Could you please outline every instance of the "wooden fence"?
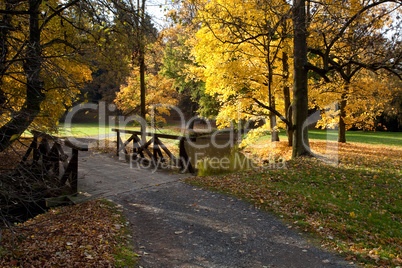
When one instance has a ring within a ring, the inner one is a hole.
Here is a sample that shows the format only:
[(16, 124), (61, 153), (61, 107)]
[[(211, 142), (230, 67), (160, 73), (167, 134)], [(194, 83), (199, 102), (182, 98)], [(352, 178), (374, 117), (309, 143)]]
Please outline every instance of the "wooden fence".
[[(28, 149), (21, 162), (22, 165), (27, 165), (29, 157), (32, 153), (32, 164), (39, 164), (42, 166), (43, 170), (59, 179), (60, 186), (66, 185), (68, 182), (72, 194), (77, 193), (78, 175), (78, 151), (88, 151), (88, 147), (86, 146), (81, 147), (73, 144), (67, 140), (62, 139), (43, 133), (36, 131), (30, 131), (33, 135), (33, 140)], [(72, 152), (70, 156), (65, 153), (62, 146), (71, 148)]]
[[(185, 148), (184, 143), (186, 139), (194, 139), (188, 137), (164, 134), (152, 133), (145, 133), (145, 137), (152, 137), (148, 140), (141, 144), (141, 131), (134, 131), (119, 129), (113, 129), (111, 130), (117, 132), (117, 157), (122, 150), (127, 156), (129, 154), (126, 147), (132, 142), (133, 144), (133, 151), (132, 158), (134, 159), (138, 157), (145, 159), (145, 154), (148, 156), (153, 165), (157, 166), (159, 162), (165, 162), (170, 160), (173, 165), (178, 167), (182, 172), (188, 172), (193, 173), (195, 172), (194, 168), (191, 163), (188, 155)], [(161, 141), (160, 139), (170, 139), (179, 141), (179, 158), (177, 159)], [(123, 144), (121, 137), (121, 133), (132, 134)], [(163, 151), (168, 159), (166, 159), (162, 152)]]

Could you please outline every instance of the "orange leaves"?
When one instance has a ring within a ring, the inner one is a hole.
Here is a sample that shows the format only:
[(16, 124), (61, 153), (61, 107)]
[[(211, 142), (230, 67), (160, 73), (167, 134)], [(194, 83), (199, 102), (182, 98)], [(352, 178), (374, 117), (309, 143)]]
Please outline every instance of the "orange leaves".
[[(173, 85), (173, 80), (164, 78), (158, 74), (147, 73), (146, 76), (146, 102), (147, 116), (151, 116), (153, 109), (155, 109), (157, 120), (163, 120), (162, 114), (169, 115), (170, 106), (177, 105), (177, 93)], [(122, 86), (115, 100), (116, 105), (122, 110), (127, 113), (139, 111), (140, 101), (140, 91), (139, 68), (134, 68), (131, 75), (127, 80), (127, 85)]]
[(117, 244), (116, 240), (119, 234), (121, 227), (117, 228), (114, 219), (114, 213), (109, 205), (99, 201), (91, 201), (86, 203), (75, 206), (52, 209), (48, 212), (17, 226), (3, 232), (2, 240), (3, 254), (0, 262), (0, 266), (5, 267), (47, 267), (62, 266), (79, 267), (83, 266), (88, 267), (112, 267), (115, 261), (113, 255), (113, 245)]

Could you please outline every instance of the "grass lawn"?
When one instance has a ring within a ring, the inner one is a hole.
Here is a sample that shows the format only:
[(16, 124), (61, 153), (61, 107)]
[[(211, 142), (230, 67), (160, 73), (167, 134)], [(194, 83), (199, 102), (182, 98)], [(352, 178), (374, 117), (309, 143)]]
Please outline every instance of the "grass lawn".
[[(106, 135), (116, 133), (111, 130), (114, 128), (119, 128), (119, 126), (113, 125), (100, 125), (96, 123), (76, 123), (71, 125), (73, 127), (68, 127), (64, 124), (59, 124), (59, 133), (56, 134), (59, 136), (67, 136), (82, 137), (86, 137), (100, 135)], [(175, 135), (181, 133), (173, 127), (169, 126), (167, 127), (162, 127), (155, 130), (149, 128), (148, 131), (155, 131), (158, 133), (170, 134)], [(131, 127), (125, 127), (126, 130), (140, 131), (140, 127), (133, 126)]]
[[(346, 136), (347, 142), (354, 142), (372, 144), (377, 144), (398, 146), (402, 146), (402, 132), (375, 132), (353, 131), (347, 131)], [(99, 135), (105, 135), (113, 133), (112, 128), (118, 128), (118, 126), (112, 125), (100, 125), (96, 123), (77, 123), (72, 125), (72, 128), (67, 128), (64, 124), (60, 124), (58, 136), (66, 136), (85, 137)], [(313, 140), (325, 140), (336, 141), (338, 135), (336, 130), (309, 130), (309, 138)], [(170, 125), (169, 125), (157, 129), (156, 132), (160, 133), (176, 135), (180, 135), (180, 128)], [(270, 139), (270, 135), (260, 137), (260, 141), (265, 141)], [(286, 138), (286, 134), (283, 130), (280, 134), (280, 139), (285, 140)], [(140, 127), (127, 127), (124, 129), (139, 131)]]
[[(402, 148), (395, 146), (382, 146), (359, 143), (339, 144), (333, 142), (329, 148), (325, 142), (317, 140), (311, 142), (312, 150), (321, 151), (332, 148), (334, 152), (339, 152), (339, 166), (329, 165), (317, 159), (307, 158), (286, 161), (286, 169), (264, 169), (226, 175), (203, 177), (194, 177), (187, 179), (188, 183), (241, 198), (263, 209), (273, 212), (286, 221), (290, 228), (312, 234), (319, 239), (322, 246), (343, 254), (347, 260), (373, 267), (402, 266), (402, 260), (402, 187), (401, 182)], [(250, 149), (251, 153), (264, 157), (272, 144), (264, 140), (256, 147)], [(273, 152), (279, 152), (284, 156), (290, 156), (291, 150), (284, 141), (274, 146)], [(395, 135), (372, 133), (380, 138), (389, 137), (389, 141), (396, 140), (393, 145), (399, 142)], [(356, 132), (354, 138), (366, 140), (366, 133)], [(318, 137), (322, 132), (317, 131)]]
[[(402, 146), (402, 132), (383, 132), (379, 131), (375, 132), (371, 131), (346, 131), (346, 142), (353, 142), (371, 144), (385, 145), (396, 146)], [(338, 133), (337, 130), (309, 130), (309, 139), (314, 140), (322, 140), (337, 141), (338, 137)], [(286, 133), (282, 130), (279, 135), (282, 140), (287, 140)], [(267, 135), (260, 138), (261, 141), (270, 140), (270, 135)]]

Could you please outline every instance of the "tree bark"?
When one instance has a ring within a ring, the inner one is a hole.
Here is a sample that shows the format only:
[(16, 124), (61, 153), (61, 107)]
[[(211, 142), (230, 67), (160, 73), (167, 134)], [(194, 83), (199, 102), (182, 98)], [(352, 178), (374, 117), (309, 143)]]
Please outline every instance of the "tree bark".
[[(345, 110), (347, 102), (345, 93), (344, 92), (341, 96), (341, 100), (339, 102), (339, 111), (340, 109), (339, 115), (338, 134), (338, 142), (342, 143), (346, 143), (346, 125), (344, 121), (344, 119), (346, 115), (346, 110)], [(345, 86), (348, 87), (348, 84)]]
[(43, 82), (40, 77), (40, 73), (42, 69), (42, 61), (43, 61), (40, 42), (41, 40), (41, 33), (39, 25), (39, 10), (42, 0), (29, 0), (29, 38), (25, 52), (25, 60), (23, 66), (24, 71), (26, 75), (26, 85), (27, 89), (26, 94), (26, 98), (22, 107), (24, 107), (13, 115), (12, 119), (0, 128), (0, 152), (4, 150), (11, 145), (14, 139), (13, 137), (21, 135), (33, 121), (40, 111), (40, 106), (45, 98)]
[[(271, 111), (270, 113), (270, 118), (271, 136), (271, 142), (276, 142), (280, 140), (279, 137), (278, 131), (275, 130), (277, 125), (276, 116)], [(275, 104), (273, 104), (272, 108), (275, 109)]]
[[(145, 74), (145, 50), (144, 37), (145, 25), (144, 27), (145, 21), (145, 0), (142, 0), (141, 13), (141, 24), (140, 29), (138, 29), (140, 33), (139, 42), (139, 53), (140, 75), (140, 94), (141, 102), (140, 106), (141, 114), (141, 118), (146, 119), (146, 100), (145, 96), (146, 96)], [(146, 131), (146, 126), (141, 125), (141, 132), (144, 134)], [(139, 1), (136, 2), (139, 4)]]
[[(3, 112), (4, 106), (6, 103), (7, 99), (6, 95), (2, 89), (3, 81), (3, 77), (6, 71), (7, 67), (6, 60), (7, 62), (7, 57), (9, 52), (9, 48), (8, 43), (9, 33), (12, 29), (12, 16), (6, 13), (5, 15), (4, 13), (0, 22), (0, 114)], [(5, 1), (5, 11), (12, 11), (12, 6), (10, 1)]]
[[(283, 89), (284, 102), (285, 114), (286, 119), (292, 124), (292, 113), (291, 108), (290, 93), (290, 89), (287, 85), (289, 77), (289, 69), (288, 56), (287, 52), (283, 52), (282, 55), (283, 78), (285, 82)], [(288, 140), (288, 146), (292, 146), (293, 136), (293, 130), (291, 125), (286, 125), (286, 129)]]
[(351, 65), (346, 66), (346, 73), (347, 79), (345, 79), (345, 85), (343, 93), (341, 95), (341, 99), (339, 102), (339, 115), (338, 134), (338, 142), (341, 143), (346, 143), (346, 125), (344, 120), (346, 116), (347, 97), (349, 93), (349, 87), (351, 79)]
[[(269, 106), (273, 108), (275, 111), (275, 97), (272, 91), (273, 73), (270, 63), (268, 63), (269, 67), (268, 81), (269, 101)], [(271, 111), (270, 110), (269, 118), (270, 118), (271, 138), (271, 142), (274, 142), (279, 141), (279, 135), (277, 131), (276, 130), (277, 123), (276, 120), (276, 115)]]
[(308, 135), (307, 125), (308, 113), (308, 100), (307, 67), (307, 44), (306, 13), (305, 0), (293, 0), (293, 14), (292, 21), (293, 19), (294, 39), (293, 38), (294, 46), (293, 54), (294, 58), (294, 68), (293, 101), (293, 117), (294, 121), (293, 146), (293, 150), (292, 157), (294, 158), (305, 155), (310, 155)]

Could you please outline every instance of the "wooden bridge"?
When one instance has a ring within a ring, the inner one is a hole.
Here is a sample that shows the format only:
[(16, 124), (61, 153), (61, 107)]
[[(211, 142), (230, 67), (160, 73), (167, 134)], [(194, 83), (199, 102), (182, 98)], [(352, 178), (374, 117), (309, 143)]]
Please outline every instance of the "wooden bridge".
[[(148, 141), (142, 142), (140, 138), (142, 134), (140, 131), (134, 131), (119, 129), (113, 129), (111, 130), (117, 132), (117, 157), (122, 150), (128, 156), (127, 146), (132, 142), (133, 144), (132, 149), (133, 147), (132, 159), (137, 159), (140, 157), (145, 160), (145, 154), (148, 156), (153, 165), (157, 166), (161, 162), (171, 161), (172, 165), (178, 167), (183, 172), (195, 173), (195, 170), (191, 163), (188, 155), (184, 146), (185, 140), (189, 139), (194, 140), (194, 137), (181, 136), (165, 134), (151, 133), (145, 133), (145, 137), (151, 137)], [(160, 139), (164, 139), (179, 140), (179, 158), (176, 158), (162, 142)], [(132, 135), (123, 143), (121, 137), (122, 133)], [(165, 155), (161, 152), (165, 152)]]
[[(77, 193), (78, 175), (78, 151), (88, 151), (88, 146), (77, 146), (66, 140), (36, 131), (30, 131), (33, 135), (33, 139), (20, 164), (23, 165), (40, 165), (43, 171), (59, 180), (59, 186), (68, 185), (70, 188), (70, 193), (73, 194)], [(72, 152), (70, 156), (64, 152), (63, 147), (71, 148)], [(29, 162), (31, 153), (32, 155), (32, 162)]]

